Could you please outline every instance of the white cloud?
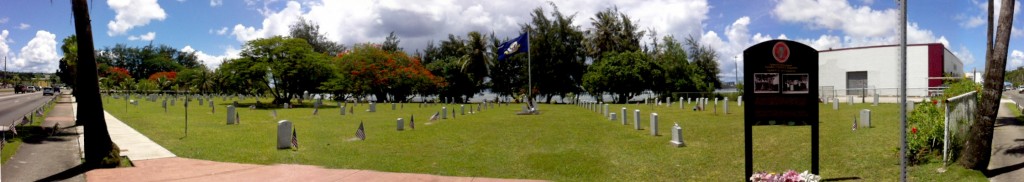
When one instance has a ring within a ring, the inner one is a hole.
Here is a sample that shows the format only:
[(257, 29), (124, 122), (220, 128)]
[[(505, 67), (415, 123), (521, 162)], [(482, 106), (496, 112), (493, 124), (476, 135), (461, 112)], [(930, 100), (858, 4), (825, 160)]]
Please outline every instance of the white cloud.
[[(716, 50), (719, 54), (718, 61), (721, 72), (720, 77), (731, 78), (735, 77), (738, 72), (743, 72), (736, 70), (744, 65), (744, 61), (742, 55), (742, 51), (748, 47), (761, 42), (767, 41), (772, 39), (771, 35), (759, 33), (751, 34), (748, 27), (751, 22), (749, 17), (744, 16), (736, 20), (730, 25), (725, 28), (725, 36), (728, 40), (724, 40), (714, 31), (708, 31), (702, 35), (700, 41), (704, 44)], [(789, 39), (784, 35), (779, 35), (777, 39)]]
[(851, 6), (846, 0), (781, 0), (773, 10), (774, 14), (778, 19), (786, 22), (805, 23), (812, 28), (817, 28), (833, 30), (841, 30), (847, 35), (855, 37), (860, 37), (883, 36), (889, 34), (898, 26), (897, 13), (896, 9), (874, 10), (867, 6), (855, 7)]
[(2, 17), (4, 18), (0, 18), (0, 24), (3, 24), (9, 21), (9, 18), (7, 17)]
[[(510, 1), (497, 1), (483, 2), (471, 0), (419, 1), (386, 0), (374, 1), (345, 1), (311, 0), (281, 2), (274, 0), (246, 0), (247, 5), (260, 11), (264, 18), (262, 22), (256, 25), (238, 24), (229, 27), (228, 34), (240, 42), (277, 35), (288, 35), (288, 26), (295, 23), (301, 17), (319, 24), (321, 32), (325, 33), (327, 38), (350, 46), (355, 43), (380, 42), (393, 30), (401, 39), (401, 46), (410, 52), (425, 47), (427, 42), (432, 40), (436, 43), (450, 34), (462, 37), (469, 31), (494, 32), (499, 39), (517, 35), (521, 24), (529, 22), (531, 9), (539, 7), (543, 8), (546, 16), (551, 13), (552, 9), (545, 0)], [(584, 29), (591, 27), (589, 19), (597, 12), (615, 6), (639, 24), (642, 29), (653, 29), (661, 35), (675, 35), (676, 37), (699, 36), (703, 34), (702, 21), (706, 20), (710, 7), (706, 0), (662, 0), (640, 1), (602, 0), (591, 0), (587, 1), (560, 1), (554, 2), (564, 15), (575, 15), (574, 24)], [(271, 9), (266, 4), (281, 3), (281, 8)], [(262, 9), (254, 7), (263, 4)]]
[(1024, 66), (1024, 52), (1022, 52), (1018, 50), (1012, 50), (1011, 54), (1010, 55), (1008, 63), (1007, 61), (1006, 69), (1015, 69), (1019, 67)]
[[(20, 50), (20, 54), (15, 57), (8, 65), (12, 71), (25, 72), (42, 72), (53, 73), (57, 68), (58, 62), (60, 58), (57, 53), (56, 35), (46, 31), (41, 30), (36, 32), (36, 36), (32, 39)], [(6, 35), (6, 29), (3, 34)]]
[[(978, 12), (973, 16), (968, 17), (964, 14), (957, 15), (954, 19), (959, 20), (962, 27), (967, 28), (972, 28), (980, 26), (985, 25), (987, 20), (988, 14), (987, 15), (988, 7), (988, 1), (980, 1), (972, 0), (971, 2), (975, 8), (969, 11)], [(993, 17), (993, 24), (997, 27), (1002, 4), (1002, 1), (996, 0), (993, 8), (994, 8)], [(1019, 37), (1024, 36), (1023, 32), (1015, 26), (1011, 28), (1011, 35), (1015, 38)], [(1020, 2), (1015, 0), (1012, 16), (1015, 17), (1020, 11)]]
[[(797, 41), (803, 42), (819, 50), (852, 47), (898, 44), (898, 25), (897, 16), (899, 12), (895, 9), (872, 9), (868, 6), (853, 7), (846, 0), (781, 0), (773, 10), (773, 14), (781, 21), (803, 24), (812, 29), (824, 29), (830, 33), (820, 36), (816, 39), (798, 38)], [(907, 40), (909, 44), (930, 43), (941, 43), (948, 48), (950, 43), (944, 36), (938, 36), (930, 30), (920, 28), (915, 22), (907, 22)], [(842, 31), (840, 35), (831, 34), (833, 30)]]
[(202, 51), (197, 51), (189, 45), (188, 45), (181, 49), (182, 52), (195, 52), (198, 60), (203, 64), (207, 65), (208, 68), (212, 69), (216, 69), (227, 59), (234, 59), (239, 57), (238, 54), (242, 51), (232, 47), (226, 47), (224, 53), (221, 55), (209, 55)]
[(25, 30), (31, 27), (31, 25), (24, 23), (20, 23), (16, 28), (18, 29)]
[(211, 7), (215, 7), (223, 5), (223, 0), (210, 0), (210, 5)]
[(150, 41), (154, 40), (156, 36), (155, 32), (148, 32), (148, 33), (136, 36), (129, 36), (128, 39), (129, 40), (133, 41), (138, 40), (146, 41)]
[(167, 15), (157, 2), (156, 0), (108, 0), (107, 3), (110, 8), (115, 11), (116, 15), (114, 20), (109, 21), (107, 25), (108, 30), (107, 32), (108, 36), (120, 35), (135, 27), (147, 25), (150, 21), (155, 20), (163, 21)]
[(219, 35), (225, 35), (227, 33), (228, 29), (227, 27), (222, 27), (221, 29), (216, 31), (216, 34)]
[(10, 54), (10, 48), (8, 44), (6, 43), (11, 42), (13, 42), (8, 38), (9, 34), (9, 30), (3, 30), (1, 31), (0, 32), (0, 56), (9, 56)]
[(966, 46), (962, 45), (961, 45), (959, 49), (956, 51), (952, 53), (959, 58), (965, 67), (966, 70), (966, 66), (969, 65), (973, 64), (976, 60), (973, 54)]

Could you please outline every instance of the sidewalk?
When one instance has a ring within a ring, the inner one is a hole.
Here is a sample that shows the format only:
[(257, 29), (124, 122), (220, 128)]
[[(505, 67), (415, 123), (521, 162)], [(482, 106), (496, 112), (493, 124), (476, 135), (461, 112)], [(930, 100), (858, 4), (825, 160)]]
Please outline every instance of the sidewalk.
[(317, 166), (288, 164), (260, 165), (219, 162), (182, 158), (162, 158), (134, 162), (136, 166), (132, 168), (102, 169), (92, 170), (86, 174), (88, 181), (187, 181), (191, 182), (202, 181), (218, 182), (223, 181), (353, 181), (439, 181), (490, 182), (539, 181), (533, 180), (500, 179), (490, 178), (441, 176), (425, 174), (420, 174), (385, 172), (367, 170), (327, 169)]
[(1013, 101), (1006, 99), (1001, 100), (994, 129), (993, 130), (992, 153), (988, 168), (991, 171), (985, 172), (995, 176), (989, 177), (989, 180), (994, 182), (1007, 181), (1019, 181), (1024, 180), (1024, 170), (1021, 170), (1024, 164), (1024, 123), (1016, 119), (1016, 116), (1010, 108), (1004, 106), (1003, 104), (1008, 103), (1016, 105)]
[(41, 135), (43, 131), (36, 131), (38, 135), (32, 135), (29, 130), (21, 132), (23, 139), (23, 143), (15, 154), (1, 169), (4, 174), (0, 180), (5, 181), (34, 181), (48, 179), (66, 181), (85, 181), (85, 177), (81, 174), (69, 175), (58, 175), (64, 171), (74, 171), (69, 169), (77, 168), (81, 162), (81, 155), (77, 151), (80, 145), (76, 141), (79, 136), (75, 129), (67, 128), (74, 126), (74, 108), (69, 95), (68, 97), (60, 99), (48, 115), (41, 125), (45, 128), (53, 127), (57, 122), (63, 130), (56, 135), (52, 136)]

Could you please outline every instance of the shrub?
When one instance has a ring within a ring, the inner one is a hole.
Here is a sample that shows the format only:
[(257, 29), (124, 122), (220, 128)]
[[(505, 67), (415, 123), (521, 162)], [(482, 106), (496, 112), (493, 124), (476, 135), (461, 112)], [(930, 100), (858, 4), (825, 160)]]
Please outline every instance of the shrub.
[(916, 106), (913, 112), (908, 115), (907, 139), (908, 151), (908, 159), (912, 165), (926, 162), (932, 158), (936, 152), (941, 152), (943, 144), (943, 110), (937, 106), (937, 101), (934, 100), (921, 103)]

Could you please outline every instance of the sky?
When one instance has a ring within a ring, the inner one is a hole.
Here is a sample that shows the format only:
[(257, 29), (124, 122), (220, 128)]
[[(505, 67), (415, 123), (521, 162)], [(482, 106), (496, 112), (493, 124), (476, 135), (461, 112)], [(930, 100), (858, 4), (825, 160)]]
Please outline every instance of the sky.
[[(429, 41), (439, 42), (451, 34), (463, 37), (470, 31), (493, 32), (500, 38), (509, 38), (519, 35), (519, 26), (530, 21), (530, 11), (539, 7), (551, 12), (549, 1), (533, 0), (500, 1), (452, 0), (156, 0), (89, 0), (93, 32), (97, 48), (111, 47), (117, 44), (139, 46), (164, 44), (185, 51), (195, 51), (202, 62), (212, 68), (218, 67), (224, 59), (236, 57), (246, 41), (278, 35), (286, 35), (289, 27), (301, 18), (316, 22), (329, 39), (350, 46), (357, 43), (380, 42), (392, 31), (401, 39), (400, 46), (410, 53), (424, 48)], [(637, 0), (569, 0), (553, 2), (563, 14), (575, 14), (574, 24), (585, 30), (591, 28), (590, 21), (596, 12), (615, 7), (629, 16), (643, 29), (654, 30), (658, 36), (672, 35), (678, 38), (693, 36), (719, 52), (720, 78), (727, 82), (734, 80), (737, 65), (743, 67), (742, 50), (759, 42), (775, 39), (786, 39), (801, 42), (820, 50), (878, 45), (898, 44), (898, 6), (894, 0)], [(75, 33), (69, 1), (0, 0), (0, 55), (7, 58), (7, 70), (17, 72), (55, 72), (60, 58), (61, 40)], [(965, 63), (965, 71), (984, 70), (985, 31), (987, 0), (930, 0), (908, 2), (908, 43), (941, 43)], [(1019, 1), (1015, 4), (1013, 28), (1006, 69), (1024, 66), (1024, 47), (1019, 43), (1024, 37), (1018, 18)]]

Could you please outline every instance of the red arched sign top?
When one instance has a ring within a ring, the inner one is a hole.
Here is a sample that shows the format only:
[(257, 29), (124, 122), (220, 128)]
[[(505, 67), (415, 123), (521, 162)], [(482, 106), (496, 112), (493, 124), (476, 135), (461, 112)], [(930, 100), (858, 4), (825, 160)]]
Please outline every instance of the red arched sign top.
[(783, 41), (782, 43), (781, 41), (776, 43), (773, 47), (772, 53), (776, 61), (780, 63), (785, 63), (788, 59), (790, 55), (790, 50), (788, 46)]

